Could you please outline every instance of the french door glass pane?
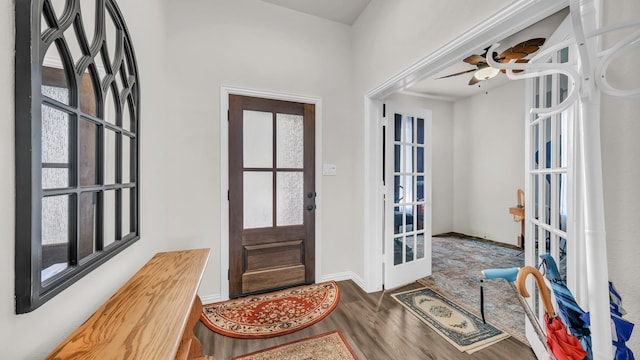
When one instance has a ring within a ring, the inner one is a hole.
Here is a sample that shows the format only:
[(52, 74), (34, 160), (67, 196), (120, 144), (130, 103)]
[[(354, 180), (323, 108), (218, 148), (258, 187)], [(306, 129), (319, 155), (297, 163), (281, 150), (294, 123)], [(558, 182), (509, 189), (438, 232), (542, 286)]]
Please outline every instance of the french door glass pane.
[(268, 227), (273, 226), (273, 198), (272, 194), (273, 188), (273, 177), (271, 172), (267, 172), (245, 171), (243, 175), (243, 225), (245, 229), (253, 228)]
[(413, 143), (414, 135), (414, 127), (413, 129), (414, 118), (410, 116), (404, 116), (404, 125), (403, 129), (404, 133), (404, 141), (408, 143)]
[(551, 253), (551, 233), (547, 230), (544, 231), (545, 236), (544, 241), (545, 239), (545, 245), (544, 252), (547, 253)]
[(273, 164), (273, 117), (271, 112), (264, 112), (245, 110), (243, 112), (243, 166), (246, 168), (272, 168)]
[(560, 276), (565, 282), (567, 279), (567, 242), (565, 238), (560, 238), (559, 241), (559, 259), (560, 257), (559, 264), (558, 263)]
[(400, 207), (398, 206), (394, 206), (394, 234), (399, 234), (403, 225), (403, 215)]
[(542, 154), (540, 154), (539, 137), (539, 124), (537, 123), (533, 125), (532, 134), (532, 139), (531, 139), (533, 147), (534, 153), (533, 169), (539, 169), (540, 167), (541, 158)]
[(417, 201), (422, 201), (425, 199), (424, 194), (424, 176), (417, 176), (416, 179), (416, 184), (417, 188), (416, 197)]
[(534, 108), (539, 108), (540, 106), (540, 78), (536, 77), (534, 80), (533, 92), (534, 100)]
[(546, 168), (552, 168), (551, 160), (552, 156), (551, 155), (553, 142), (552, 135), (552, 118), (547, 118), (543, 120), (545, 133), (544, 134), (544, 141), (545, 143), (543, 153), (545, 154), (543, 159), (540, 160), (544, 162)]
[(539, 193), (540, 195), (539, 186), (539, 175), (535, 174), (533, 176), (533, 192), (534, 206), (534, 210), (533, 214), (535, 219), (539, 219), (540, 217), (540, 211), (539, 213), (540, 208), (539, 204), (540, 200)]
[(403, 188), (404, 186), (404, 195), (403, 202), (410, 202), (415, 201), (414, 197), (413, 196), (413, 176), (408, 175), (410, 176), (403, 176), (404, 183)]
[(411, 205), (407, 205), (403, 207), (404, 213), (404, 223), (405, 227), (404, 232), (407, 232), (409, 228), (413, 225), (412, 207)]
[(401, 146), (396, 144), (395, 146), (394, 144), (394, 172), (400, 172), (401, 162)]
[(398, 237), (394, 238), (394, 265), (398, 265), (403, 263), (403, 247), (404, 249), (403, 237)]
[(424, 173), (424, 147), (416, 147), (416, 154), (417, 152), (416, 161), (417, 159), (416, 171), (419, 173)]
[(413, 172), (414, 170), (413, 151), (413, 147), (410, 145), (405, 145), (403, 153), (405, 157), (401, 169), (402, 172)]
[(402, 137), (402, 115), (400, 114), (395, 114), (394, 119), (394, 141), (398, 142), (401, 141)]
[(569, 134), (567, 119), (567, 111), (560, 113), (560, 117), (559, 126), (560, 127), (559, 134), (559, 151), (558, 155), (559, 159), (558, 163), (560, 167), (568, 167), (568, 155), (567, 157), (568, 149), (568, 142), (567, 142)]
[(303, 116), (298, 115), (282, 114), (278, 113), (276, 116), (276, 158), (278, 168), (292, 168), (299, 169), (303, 168), (304, 143), (303, 130), (304, 127)]
[(552, 101), (553, 97), (552, 92), (553, 94), (552, 87), (553, 89), (552, 84), (553, 75), (547, 75), (545, 78), (544, 84), (545, 88), (545, 102), (544, 106), (548, 108), (548, 107), (552, 106)]
[(416, 248), (416, 259), (421, 259), (425, 257), (425, 234), (423, 233), (418, 233), (420, 234), (416, 235), (417, 239)]
[(406, 238), (406, 251), (405, 256), (406, 254), (405, 262), (410, 262), (414, 260), (414, 253), (415, 247), (414, 238), (416, 238), (412, 235), (408, 235)]
[(420, 144), (424, 144), (425, 130), (425, 123), (424, 119), (418, 117), (417, 122), (417, 143)]
[(42, 248), (41, 279), (42, 283), (68, 267), (69, 260), (68, 253), (69, 240), (70, 218), (70, 205), (73, 203), (71, 195), (58, 196), (44, 197), (42, 200), (42, 216), (41, 243)]
[(558, 175), (558, 194), (559, 198), (558, 200), (559, 212), (558, 210), (559, 217), (558, 222), (559, 220), (559, 226), (558, 226), (561, 231), (567, 231), (567, 175), (563, 173)]
[(299, 225), (303, 224), (303, 205), (304, 199), (303, 176), (303, 172), (278, 172), (276, 180), (276, 226)]
[(544, 220), (546, 224), (550, 225), (551, 223), (551, 175), (546, 174), (543, 181), (544, 195)]

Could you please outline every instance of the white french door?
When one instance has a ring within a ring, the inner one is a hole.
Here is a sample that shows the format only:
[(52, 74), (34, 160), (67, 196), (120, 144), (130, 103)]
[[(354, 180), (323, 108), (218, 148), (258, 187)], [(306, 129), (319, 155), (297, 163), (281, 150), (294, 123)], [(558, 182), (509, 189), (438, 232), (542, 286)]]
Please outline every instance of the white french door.
[(431, 185), (432, 181), (431, 168), (431, 111), (423, 109), (410, 109), (386, 103), (384, 122), (384, 212), (385, 216), (384, 237), (384, 287), (390, 289), (409, 283), (431, 274), (431, 217), (432, 206)]
[[(580, 220), (576, 211), (575, 150), (577, 112), (574, 105), (558, 114), (539, 118), (536, 114), (529, 115), (527, 120), (526, 135), (527, 156), (526, 161), (527, 177), (525, 187), (527, 210), (526, 208), (525, 265), (540, 267), (540, 255), (548, 253), (553, 257), (558, 266), (561, 275), (575, 294), (577, 277), (579, 244), (576, 234), (576, 225)], [(569, 78), (565, 75), (556, 73), (527, 80), (529, 89), (527, 103), (527, 108), (550, 108), (557, 105), (566, 99), (570, 90)], [(540, 58), (536, 63), (575, 63), (575, 50), (571, 45), (557, 49), (544, 58)], [(572, 33), (568, 17), (547, 41), (541, 52), (571, 37)], [(531, 282), (529, 288), (531, 294), (530, 303), (539, 320), (539, 324), (544, 328), (544, 309), (540, 302), (538, 290)], [(539, 358), (544, 358), (545, 348), (528, 322), (526, 337)]]

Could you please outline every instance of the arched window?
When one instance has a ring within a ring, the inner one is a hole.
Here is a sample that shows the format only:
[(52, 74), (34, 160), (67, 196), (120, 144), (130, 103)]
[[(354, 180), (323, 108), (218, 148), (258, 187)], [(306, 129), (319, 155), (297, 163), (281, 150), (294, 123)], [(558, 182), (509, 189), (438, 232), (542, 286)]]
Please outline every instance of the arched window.
[(131, 244), (139, 238), (139, 137), (140, 93), (138, 71), (131, 39), (121, 12), (114, 0), (35, 0), (16, 2), (16, 255), (15, 271), (16, 313), (25, 313), (33, 310)]

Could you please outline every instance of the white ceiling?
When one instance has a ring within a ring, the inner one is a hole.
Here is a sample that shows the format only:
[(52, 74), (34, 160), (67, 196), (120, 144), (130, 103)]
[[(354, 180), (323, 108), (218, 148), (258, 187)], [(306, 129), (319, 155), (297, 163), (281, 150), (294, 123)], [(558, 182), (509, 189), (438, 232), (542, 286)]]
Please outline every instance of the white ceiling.
[[(474, 72), (443, 79), (437, 78), (447, 75), (460, 72), (465, 70), (474, 69), (474, 67), (463, 62), (462, 59), (452, 59), (451, 66), (416, 84), (407, 89), (408, 92), (416, 93), (446, 100), (457, 100), (487, 91), (505, 84), (510, 81), (505, 74), (500, 73), (495, 77), (486, 81), (482, 81), (474, 85), (467, 85)], [(541, 37), (547, 39), (553, 33), (568, 14), (568, 10), (563, 10), (537, 23), (514, 34), (499, 42), (501, 44), (496, 51), (499, 53), (523, 41), (533, 38)], [(484, 49), (493, 44), (478, 44), (477, 48), (473, 49), (469, 49), (468, 55), (475, 54), (483, 55)]]
[(352, 25), (365, 8), (369, 4), (370, 0), (263, 0), (263, 1), (305, 13), (338, 22), (348, 25)]
[[(443, 76), (475, 68), (459, 59), (452, 59), (450, 67), (411, 86), (405, 91), (437, 99), (454, 101), (499, 87), (509, 82), (505, 74), (499, 74), (495, 77), (487, 81), (483, 81), (473, 86), (467, 85), (473, 73), (466, 74), (444, 79), (436, 79)], [(263, 1), (294, 10), (345, 24), (352, 25), (368, 5), (371, 0), (261, 0)], [(499, 42), (501, 46), (497, 49), (498, 53), (525, 40), (538, 37), (547, 38), (552, 34), (569, 12), (565, 10), (555, 14)], [(468, 55), (475, 54), (484, 54), (484, 49), (493, 44), (479, 44), (475, 49), (469, 49)]]

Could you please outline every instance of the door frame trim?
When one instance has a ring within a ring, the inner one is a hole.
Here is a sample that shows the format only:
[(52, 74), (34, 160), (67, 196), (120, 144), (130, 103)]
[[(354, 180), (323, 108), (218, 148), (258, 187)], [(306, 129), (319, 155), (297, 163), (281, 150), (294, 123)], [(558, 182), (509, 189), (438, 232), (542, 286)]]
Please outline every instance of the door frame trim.
[(376, 181), (381, 170), (381, 159), (382, 153), (380, 141), (382, 118), (382, 102), (387, 96), (406, 89), (420, 80), (437, 73), (468, 55), (468, 49), (477, 47), (479, 43), (494, 43), (545, 18), (570, 5), (568, 0), (557, 1), (553, 0), (517, 0), (473, 27), (442, 47), (427, 55), (405, 68), (364, 95), (364, 116), (363, 120), (364, 142), (364, 217), (363, 237), (368, 240), (364, 242), (364, 280), (367, 293), (382, 290), (384, 262), (382, 248), (383, 211), (381, 202), (383, 191), (381, 184)]
[(322, 244), (321, 238), (322, 218), (322, 130), (322, 99), (318, 97), (292, 94), (231, 86), (221, 85), (220, 92), (220, 211), (220, 300), (229, 300), (229, 283), (228, 276), (229, 262), (229, 201), (227, 196), (229, 187), (228, 138), (229, 133), (228, 124), (229, 95), (235, 95), (248, 96), (268, 99), (306, 103), (315, 105), (315, 184), (317, 195), (315, 201), (317, 207), (315, 211), (315, 275), (316, 281), (322, 278), (321, 266)]

